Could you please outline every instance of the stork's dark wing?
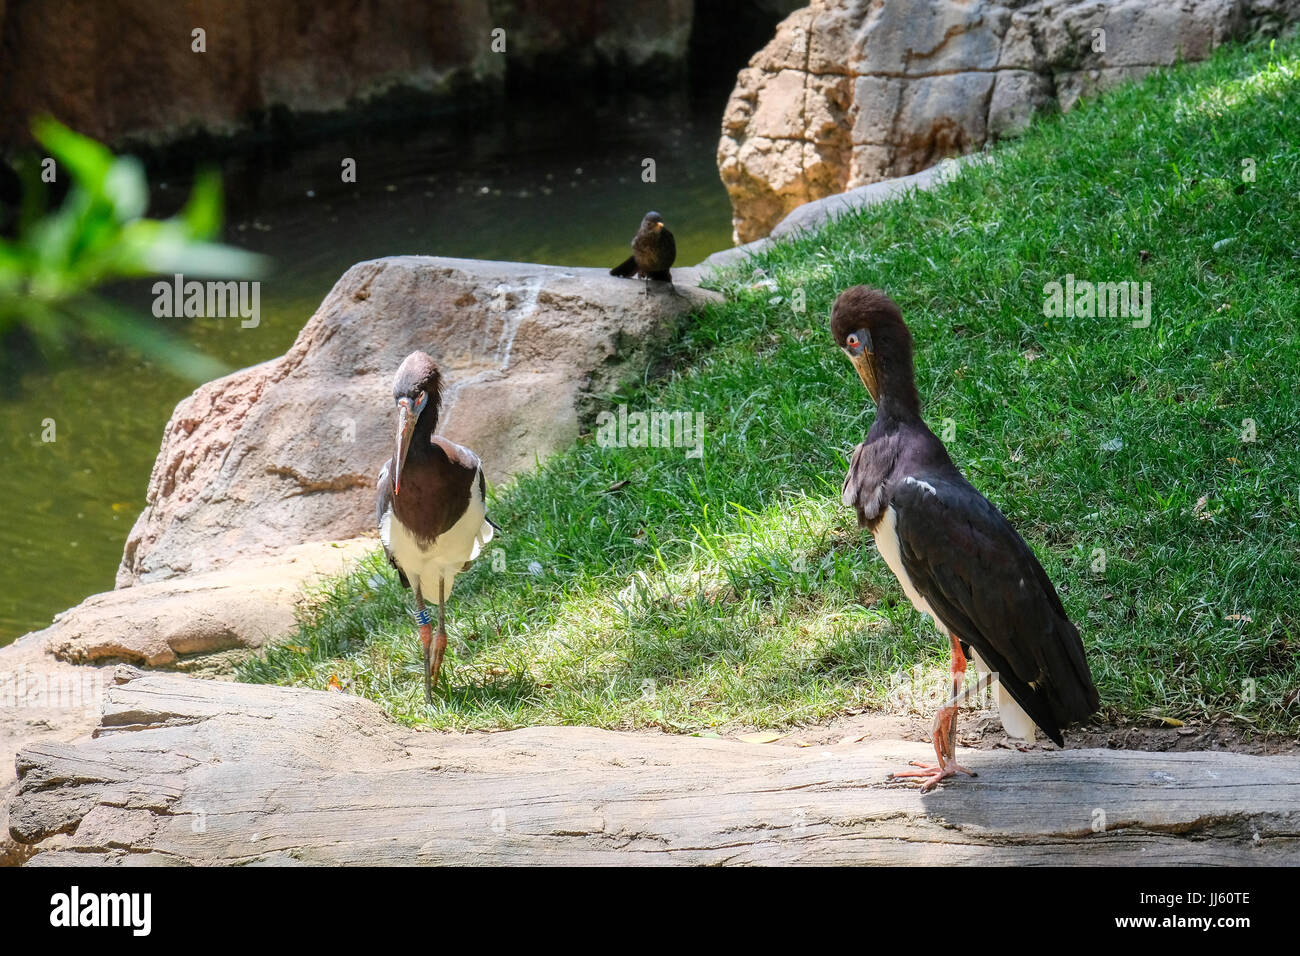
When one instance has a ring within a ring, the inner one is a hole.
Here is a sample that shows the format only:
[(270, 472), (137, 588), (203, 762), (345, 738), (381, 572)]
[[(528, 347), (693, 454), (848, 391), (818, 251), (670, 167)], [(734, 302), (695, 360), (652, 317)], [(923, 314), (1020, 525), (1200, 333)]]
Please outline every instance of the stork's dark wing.
[(388, 561), (397, 572), (402, 586), (409, 589), (409, 582), (405, 574), (395, 560), (387, 540), (384, 540), (383, 531), (385, 517), (391, 508), (393, 499), (392, 458), (382, 466), (377, 483), (377, 508), (376, 521), (381, 533), (381, 538)]
[(869, 443), (865, 442), (855, 447), (842, 488), (842, 503), (857, 510), (860, 528), (873, 523), (880, 517), (885, 502), (886, 480), (893, 471), (897, 455), (897, 442), (887, 438)]
[(962, 479), (935, 478), (893, 481), (887, 493), (897, 515), (896, 527), (903, 564), (914, 586), (958, 639), (974, 647), (987, 666), (997, 672), (1002, 685), (1046, 734), (1063, 745), (1061, 728), (1096, 711), (1100, 703), (1077, 630), (1069, 620), (1055, 590), (1032, 551), (997, 508)]

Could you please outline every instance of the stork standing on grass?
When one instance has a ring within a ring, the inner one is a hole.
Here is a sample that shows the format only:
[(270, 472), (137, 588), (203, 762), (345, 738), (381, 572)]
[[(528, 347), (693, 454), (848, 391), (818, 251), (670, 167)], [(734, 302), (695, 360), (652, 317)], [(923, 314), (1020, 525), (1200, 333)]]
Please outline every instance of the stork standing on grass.
[[(493, 536), (494, 526), (485, 513), (485, 481), (480, 461), (473, 452), (435, 433), (441, 405), (442, 378), (435, 361), (423, 351), (409, 354), (397, 371), (393, 392), (397, 412), (396, 453), (383, 467), (378, 478), (377, 518), (383, 547), (403, 586), (414, 589), (419, 636), (424, 650), (426, 701), (432, 702), (432, 688), (436, 685), (447, 643), (444, 606), (458, 572), (465, 571)], [(434, 601), (438, 608), (438, 630), (434, 635), (425, 600)]]
[[(952, 695), (935, 717), (931, 733), (938, 764), (896, 773), (891, 777), (923, 777), (923, 792), (957, 771), (974, 775), (955, 761), (957, 711), (967, 697), (995, 679), (1002, 725), (1013, 736), (1032, 740), (1035, 725), (1063, 747), (1062, 727), (1093, 714), (1100, 704), (1079, 636), (1035, 555), (1002, 514), (959, 473), (943, 445), (923, 422), (913, 374), (912, 339), (898, 307), (885, 293), (859, 285), (842, 293), (834, 304), (830, 331), (872, 396), (878, 412), (865, 440), (855, 448), (842, 491), (843, 504), (856, 508), (860, 526), (870, 527), (879, 551), (916, 609), (930, 616), (952, 645)], [(964, 689), (967, 654), (989, 676)]]

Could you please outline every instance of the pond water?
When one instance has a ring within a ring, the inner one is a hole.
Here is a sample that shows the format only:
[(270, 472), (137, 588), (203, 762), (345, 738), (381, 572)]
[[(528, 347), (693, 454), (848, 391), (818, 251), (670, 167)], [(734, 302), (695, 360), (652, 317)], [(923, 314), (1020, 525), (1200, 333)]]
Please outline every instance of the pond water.
[[(222, 162), (227, 194), (226, 241), (269, 255), (274, 266), (261, 282), (261, 324), (244, 330), (237, 319), (177, 320), (172, 328), (235, 370), (282, 354), (341, 274), (355, 262), (393, 254), (423, 254), (610, 267), (622, 259), (643, 213), (658, 209), (676, 236), (679, 264), (689, 265), (730, 244), (730, 207), (714, 163), (725, 91), (703, 96), (674, 95), (542, 108), (493, 108), (343, 134), (298, 147), (261, 146)], [(0, 645), (50, 622), (52, 615), (113, 584), (126, 536), (141, 508), (162, 432), (175, 404), (195, 387), (128, 353), (90, 349), (51, 366), (32, 368), (0, 389), (0, 502)], [(188, 181), (174, 172), (156, 172), (151, 216), (171, 215), (187, 194)], [(115, 291), (115, 296), (148, 316), (152, 297), (147, 283)], [(357, 183), (344, 185), (339, 174), (343, 157), (356, 159)], [(656, 182), (642, 182), (643, 159), (656, 160)], [(56, 441), (42, 442), (43, 420), (55, 419)]]

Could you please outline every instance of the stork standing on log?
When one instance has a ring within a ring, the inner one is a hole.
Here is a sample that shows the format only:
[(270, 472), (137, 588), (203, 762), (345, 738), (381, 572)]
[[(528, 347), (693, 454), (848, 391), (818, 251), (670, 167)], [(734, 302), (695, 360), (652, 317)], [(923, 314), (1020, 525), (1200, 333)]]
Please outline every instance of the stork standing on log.
[[(435, 361), (423, 351), (409, 354), (397, 371), (393, 392), (397, 412), (396, 453), (383, 467), (378, 478), (377, 518), (383, 547), (403, 586), (414, 590), (418, 631), (424, 652), (426, 701), (432, 702), (432, 688), (436, 685), (447, 643), (444, 606), (458, 572), (466, 570), (493, 536), (494, 525), (485, 513), (485, 481), (480, 461), (473, 452), (435, 433), (441, 405), (442, 378)], [(425, 599), (437, 602), (438, 630), (433, 634)]]
[[(952, 695), (935, 716), (931, 732), (938, 765), (912, 764), (920, 769), (896, 772), (892, 777), (923, 777), (923, 792), (957, 771), (974, 775), (955, 761), (957, 712), (968, 696), (995, 681), (1002, 725), (1012, 736), (1032, 740), (1035, 725), (1063, 747), (1062, 728), (1097, 711), (1099, 703), (1079, 635), (1035, 555), (1002, 514), (959, 473), (941, 442), (923, 422), (913, 374), (912, 338), (898, 307), (885, 293), (859, 285), (842, 293), (834, 304), (830, 331), (871, 395), (878, 412), (865, 440), (855, 448), (842, 491), (842, 501), (857, 511), (859, 525), (870, 528), (879, 551), (916, 609), (930, 616), (952, 645)], [(967, 654), (986, 675), (972, 688), (964, 688)]]

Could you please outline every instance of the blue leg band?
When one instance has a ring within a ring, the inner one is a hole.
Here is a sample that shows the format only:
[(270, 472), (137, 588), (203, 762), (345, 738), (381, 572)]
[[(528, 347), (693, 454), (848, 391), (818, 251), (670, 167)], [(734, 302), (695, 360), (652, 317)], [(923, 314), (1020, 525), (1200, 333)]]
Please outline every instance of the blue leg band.
[(430, 625), (432, 621), (432, 616), (426, 607), (421, 607), (416, 610), (415, 618), (418, 624), (422, 626)]

